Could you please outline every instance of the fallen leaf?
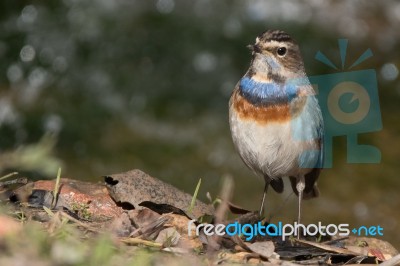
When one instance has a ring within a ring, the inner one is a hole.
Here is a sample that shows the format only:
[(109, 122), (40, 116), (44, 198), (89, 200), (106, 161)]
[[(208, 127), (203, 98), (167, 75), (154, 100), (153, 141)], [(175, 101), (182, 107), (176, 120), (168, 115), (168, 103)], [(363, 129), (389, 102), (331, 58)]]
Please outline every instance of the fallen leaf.
[(247, 247), (253, 252), (258, 254), (266, 258), (268, 258), (273, 254), (274, 254), (275, 247), (272, 241), (264, 241), (262, 242), (255, 242), (250, 244), (246, 243)]
[(132, 224), (128, 214), (127, 213), (123, 213), (118, 217), (116, 217), (110, 225), (109, 227), (111, 232), (115, 235), (119, 237), (128, 237), (131, 233), (133, 231), (136, 229)]
[(384, 256), (386, 260), (399, 254), (399, 252), (388, 242), (381, 239), (368, 237), (359, 237), (351, 236), (347, 238), (349, 239), (344, 240), (344, 245), (345, 243), (346, 248), (358, 246), (360, 246), (360, 243), (363, 243), (363, 245), (367, 251), (367, 253), (371, 250), (379, 250)]
[(229, 209), (230, 210), (232, 214), (244, 214), (252, 212), (252, 211), (245, 209), (238, 205), (234, 204), (231, 202), (227, 202)]
[(130, 204), (136, 209), (140, 209), (141, 205), (147, 207), (161, 213), (171, 212), (184, 214), (191, 218), (197, 219), (204, 215), (210, 215), (214, 212), (212, 207), (196, 199), (194, 207), (191, 212), (188, 211), (193, 197), (191, 195), (180, 190), (173, 186), (153, 177), (152, 177), (141, 171), (136, 169), (124, 173), (105, 176), (105, 183), (113, 199), (117, 202)]
[(145, 239), (152, 240), (156, 238), (160, 231), (164, 229), (167, 222), (169, 222), (170, 218), (166, 216), (161, 216), (156, 219), (152, 220), (151, 220), (146, 223), (141, 224), (141, 226), (131, 233), (130, 237), (139, 237), (139, 236)]
[(295, 240), (296, 242), (312, 246), (330, 252), (343, 254), (356, 256), (363, 255), (358, 252), (351, 251), (347, 249), (343, 248), (340, 248), (328, 245), (322, 243), (318, 243), (304, 240), (296, 239)]
[(155, 238), (155, 242), (160, 243), (165, 247), (172, 247), (177, 245), (181, 237), (180, 235), (175, 228), (171, 227), (170, 227), (160, 231), (156, 239)]
[(390, 259), (380, 264), (382, 266), (390, 266), (399, 265), (400, 261), (400, 254), (397, 255)]
[(374, 256), (378, 258), (379, 260), (384, 261), (391, 258), (392, 257), (386, 258), (385, 256), (380, 249), (374, 248), (369, 248), (368, 253), (368, 255)]
[(142, 227), (150, 222), (151, 222), (161, 217), (161, 215), (147, 208), (143, 208), (139, 210), (136, 209), (128, 211), (128, 213), (129, 217), (137, 228)]
[(244, 252), (231, 253), (229, 252), (223, 251), (218, 254), (218, 258), (215, 264), (219, 264), (226, 263), (230, 264), (235, 263), (244, 264), (242, 263), (251, 264), (255, 264), (260, 265), (262, 262), (261, 258), (255, 258), (252, 253)]

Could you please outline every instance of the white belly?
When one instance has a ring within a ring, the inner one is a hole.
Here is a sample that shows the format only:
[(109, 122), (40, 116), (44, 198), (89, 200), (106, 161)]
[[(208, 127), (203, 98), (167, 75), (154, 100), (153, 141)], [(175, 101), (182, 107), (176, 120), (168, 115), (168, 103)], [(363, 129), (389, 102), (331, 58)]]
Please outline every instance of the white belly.
[[(273, 179), (279, 177), (304, 175), (312, 170), (309, 168), (299, 168), (299, 159), (306, 150), (311, 149), (318, 149), (317, 144), (312, 141), (303, 141), (295, 140), (291, 128), (292, 123), (277, 123), (279, 122), (263, 124), (257, 123), (250, 120), (242, 120), (230, 109), (230, 124), (233, 141), (241, 157), (248, 167), (254, 171), (258, 175), (263, 177), (267, 176)], [(316, 165), (318, 158), (315, 156), (314, 162), (310, 162), (311, 165)]]

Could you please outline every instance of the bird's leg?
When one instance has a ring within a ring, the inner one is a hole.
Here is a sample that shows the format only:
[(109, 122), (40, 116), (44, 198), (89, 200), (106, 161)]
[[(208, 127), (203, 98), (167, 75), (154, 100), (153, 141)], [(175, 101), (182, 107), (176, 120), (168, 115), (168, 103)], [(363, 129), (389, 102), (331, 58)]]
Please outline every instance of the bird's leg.
[(260, 216), (261, 218), (264, 213), (264, 203), (266, 196), (269, 185), (269, 181), (268, 183), (266, 180), (263, 194), (261, 205), (259, 215), (260, 213)]
[[(298, 192), (298, 220), (297, 222), (299, 226), (301, 219), (301, 203), (303, 196), (303, 192), (305, 188), (305, 182), (304, 177), (302, 174), (297, 180), (296, 188)], [(300, 236), (300, 226), (299, 228), (298, 226), (299, 230), (297, 233), (297, 237), (299, 240)]]

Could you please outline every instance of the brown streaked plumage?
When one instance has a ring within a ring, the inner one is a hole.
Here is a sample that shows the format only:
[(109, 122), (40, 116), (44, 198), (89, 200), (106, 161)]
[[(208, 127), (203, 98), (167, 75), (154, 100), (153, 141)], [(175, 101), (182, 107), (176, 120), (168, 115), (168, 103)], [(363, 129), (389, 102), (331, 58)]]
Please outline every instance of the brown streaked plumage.
[(290, 35), (283, 31), (279, 30), (267, 30), (262, 33), (257, 37), (257, 41), (260, 41), (265, 43), (273, 41), (289, 43), (294, 43), (294, 41), (290, 36)]

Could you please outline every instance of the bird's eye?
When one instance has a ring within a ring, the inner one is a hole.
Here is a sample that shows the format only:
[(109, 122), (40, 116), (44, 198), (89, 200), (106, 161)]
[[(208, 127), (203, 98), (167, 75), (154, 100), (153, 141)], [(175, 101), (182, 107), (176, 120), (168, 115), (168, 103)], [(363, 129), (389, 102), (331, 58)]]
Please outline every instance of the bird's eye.
[(283, 56), (285, 55), (287, 51), (286, 47), (279, 47), (277, 50), (277, 54), (282, 57)]

